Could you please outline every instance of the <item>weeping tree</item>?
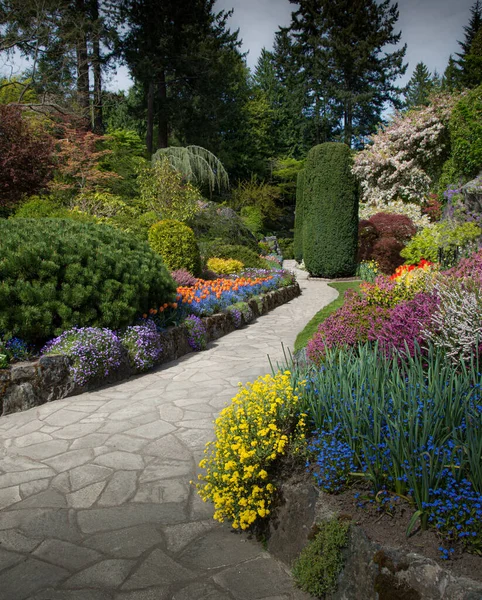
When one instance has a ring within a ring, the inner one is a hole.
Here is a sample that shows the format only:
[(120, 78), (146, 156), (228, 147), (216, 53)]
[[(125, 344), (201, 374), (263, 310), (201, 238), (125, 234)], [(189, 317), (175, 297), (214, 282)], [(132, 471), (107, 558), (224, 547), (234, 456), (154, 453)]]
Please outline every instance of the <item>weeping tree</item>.
[(185, 147), (169, 147), (159, 149), (152, 157), (153, 164), (165, 157), (167, 157), (172, 167), (179, 172), (190, 182), (201, 187), (207, 186), (211, 194), (216, 187), (219, 191), (229, 188), (229, 179), (228, 174), (220, 160), (212, 153), (208, 150), (202, 147), (194, 145), (190, 145)]

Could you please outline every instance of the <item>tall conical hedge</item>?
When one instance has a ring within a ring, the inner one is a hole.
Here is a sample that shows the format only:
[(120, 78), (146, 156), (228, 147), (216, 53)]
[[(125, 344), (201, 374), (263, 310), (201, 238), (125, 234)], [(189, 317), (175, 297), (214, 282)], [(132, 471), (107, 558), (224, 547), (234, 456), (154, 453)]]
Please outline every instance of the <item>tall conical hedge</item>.
[(305, 167), (303, 194), (303, 257), (306, 267), (311, 275), (332, 278), (355, 275), (356, 267), (358, 224), (358, 187), (351, 170), (352, 160), (349, 147), (341, 143), (326, 143), (314, 147), (308, 154)]
[(304, 169), (299, 172), (297, 177), (296, 198), (295, 216), (294, 235), (294, 257), (297, 262), (301, 262), (303, 255), (303, 199), (304, 177), (305, 172)]

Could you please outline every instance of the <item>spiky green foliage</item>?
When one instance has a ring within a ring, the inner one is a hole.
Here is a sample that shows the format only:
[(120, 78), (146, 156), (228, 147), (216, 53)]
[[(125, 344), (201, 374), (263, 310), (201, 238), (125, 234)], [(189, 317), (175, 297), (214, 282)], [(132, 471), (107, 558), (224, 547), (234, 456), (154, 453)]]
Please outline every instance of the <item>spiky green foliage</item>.
[(304, 187), (305, 171), (303, 170), (298, 173), (297, 181), (296, 194), (295, 223), (294, 242), (294, 259), (301, 263), (303, 256), (303, 193)]
[(166, 219), (158, 222), (150, 228), (148, 236), (150, 246), (156, 253), (160, 254), (170, 271), (174, 271), (180, 269), (184, 269), (196, 276), (200, 273), (201, 265), (199, 249), (192, 229), (178, 221)]
[(41, 342), (74, 326), (90, 326), (116, 329), (130, 324), (136, 317), (152, 307), (172, 300), (175, 293), (175, 286), (162, 261), (146, 244), (127, 234), (106, 226), (59, 219), (13, 219), (0, 221), (0, 238), (2, 242), (2, 259), (0, 263), (0, 330), (12, 333), (34, 343)]
[(208, 150), (202, 147), (194, 145), (190, 145), (185, 147), (169, 147), (159, 149), (153, 156), (153, 165), (163, 157), (167, 157), (172, 167), (178, 171), (189, 181), (199, 186), (204, 186), (208, 187), (211, 194), (216, 187), (220, 191), (225, 188), (229, 188), (229, 177), (221, 161), (212, 153)]
[(340, 143), (327, 143), (314, 147), (309, 153), (306, 161), (303, 191), (303, 258), (310, 275), (332, 278), (355, 275), (356, 267), (358, 216), (358, 188), (351, 169), (352, 161), (350, 150), (347, 145)]

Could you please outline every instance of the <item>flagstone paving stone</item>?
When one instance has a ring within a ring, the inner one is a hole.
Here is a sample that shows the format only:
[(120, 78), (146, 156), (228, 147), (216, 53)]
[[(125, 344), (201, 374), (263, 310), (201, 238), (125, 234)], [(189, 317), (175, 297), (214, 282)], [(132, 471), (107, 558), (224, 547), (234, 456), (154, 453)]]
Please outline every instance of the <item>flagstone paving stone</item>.
[(296, 335), (318, 310), (337, 296), (324, 282), (307, 280), (304, 272), (297, 273), (304, 294), (258, 319), (255, 323), (213, 342), (203, 353), (191, 354), (147, 374), (113, 386), (47, 404), (0, 418), (0, 600), (301, 600), (307, 597), (294, 587), (288, 570), (263, 550), (262, 545), (212, 520), (212, 507), (202, 502), (189, 482), (197, 478), (197, 465), (206, 442), (213, 439), (213, 420), (236, 392), (240, 381), (244, 383), (270, 371), (269, 356), (274, 365), (283, 360), (282, 342), (286, 349), (292, 348)]

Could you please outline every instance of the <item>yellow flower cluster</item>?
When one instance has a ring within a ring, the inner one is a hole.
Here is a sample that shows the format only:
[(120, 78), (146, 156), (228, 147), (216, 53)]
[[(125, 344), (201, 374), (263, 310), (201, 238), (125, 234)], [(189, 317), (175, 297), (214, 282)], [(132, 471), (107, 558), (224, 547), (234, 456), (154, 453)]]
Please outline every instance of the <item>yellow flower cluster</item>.
[(233, 399), (231, 404), (222, 411), (215, 425), (215, 441), (207, 444), (204, 457), (199, 466), (206, 471), (199, 476), (198, 493), (204, 501), (212, 500), (215, 508), (214, 518), (221, 522), (227, 519), (232, 521), (233, 528), (247, 529), (257, 518), (269, 515), (275, 488), (269, 477), (269, 466), (280, 456), (286, 453), (292, 442), (299, 443), (305, 434), (305, 414), (299, 413), (300, 397), (291, 384), (291, 372), (280, 372), (273, 376), (269, 375), (259, 378), (253, 383), (247, 383)]
[(242, 262), (234, 259), (210, 258), (207, 262), (207, 268), (217, 274), (223, 275), (227, 275), (241, 272), (244, 266)]

